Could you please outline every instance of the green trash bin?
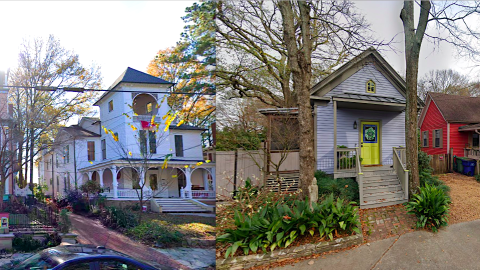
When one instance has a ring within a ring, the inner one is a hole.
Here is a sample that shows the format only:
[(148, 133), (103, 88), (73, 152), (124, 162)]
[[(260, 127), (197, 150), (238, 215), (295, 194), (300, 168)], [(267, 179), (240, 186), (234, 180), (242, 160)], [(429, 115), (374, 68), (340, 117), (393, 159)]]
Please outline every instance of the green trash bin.
[(456, 160), (457, 168), (456, 172), (464, 174), (463, 173), (463, 165), (462, 161), (465, 160), (469, 159), (468, 158), (462, 157), (456, 157)]

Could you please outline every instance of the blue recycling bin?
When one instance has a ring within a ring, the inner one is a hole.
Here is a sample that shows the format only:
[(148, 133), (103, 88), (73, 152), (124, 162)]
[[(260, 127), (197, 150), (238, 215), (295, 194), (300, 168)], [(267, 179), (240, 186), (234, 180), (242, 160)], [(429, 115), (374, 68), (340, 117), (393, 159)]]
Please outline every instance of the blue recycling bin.
[(476, 161), (472, 159), (464, 159), (462, 160), (463, 170), (463, 174), (470, 176), (473, 176), (475, 171), (475, 169)]

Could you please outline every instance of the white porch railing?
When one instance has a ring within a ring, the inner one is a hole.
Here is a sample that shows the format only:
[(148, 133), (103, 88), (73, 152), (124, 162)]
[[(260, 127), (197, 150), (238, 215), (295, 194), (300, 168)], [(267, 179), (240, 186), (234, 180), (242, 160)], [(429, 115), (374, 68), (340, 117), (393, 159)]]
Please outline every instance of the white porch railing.
[(402, 188), (404, 191), (404, 198), (408, 200), (408, 182), (409, 172), (406, 168), (406, 162), (405, 148), (399, 148), (393, 147), (393, 163), (394, 169), (396, 172), (399, 180), (400, 180)]
[(356, 160), (357, 154), (357, 148), (341, 148), (337, 147), (336, 152), (336, 165), (335, 169), (337, 172), (348, 171), (355, 171), (357, 166)]
[(465, 157), (477, 159), (480, 158), (480, 151), (479, 149), (465, 148), (464, 149), (464, 155)]
[(363, 174), (359, 155), (356, 155), (355, 162), (356, 162), (356, 166), (357, 180), (359, 188), (359, 205), (362, 205), (363, 203)]
[[(118, 198), (138, 198), (139, 194), (140, 194), (140, 190), (138, 190), (138, 194), (137, 195), (137, 190), (133, 189), (119, 189), (117, 190)], [(153, 196), (152, 195), (152, 191), (148, 189), (144, 189), (143, 193), (143, 197), (145, 198)], [(112, 191), (108, 192), (100, 193), (108, 198), (113, 198), (114, 196), (114, 192)]]
[(216, 192), (213, 190), (191, 190), (191, 191), (181, 188), (180, 192), (181, 196), (181, 198), (186, 198), (205, 199), (214, 199), (216, 195)]

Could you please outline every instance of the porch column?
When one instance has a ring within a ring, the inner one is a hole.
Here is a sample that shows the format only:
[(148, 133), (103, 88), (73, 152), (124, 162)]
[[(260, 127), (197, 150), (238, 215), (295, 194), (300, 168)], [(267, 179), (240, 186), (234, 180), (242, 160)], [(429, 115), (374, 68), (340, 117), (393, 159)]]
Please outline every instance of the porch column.
[(103, 174), (104, 170), (103, 169), (98, 171), (99, 177), (99, 183), (101, 188), (103, 188), (104, 185), (103, 180)]
[(337, 169), (337, 103), (334, 99), (333, 102), (333, 117), (334, 129), (333, 133), (334, 139), (334, 143), (333, 148), (334, 146), (334, 173), (336, 173)]
[(191, 193), (192, 187), (191, 178), (192, 170), (189, 166), (185, 171), (186, 181), (186, 185), (185, 190), (188, 191), (188, 195), (187, 197), (191, 199), (192, 197), (192, 191)]
[(117, 199), (118, 197), (118, 189), (117, 172), (117, 168), (114, 166), (113, 166), (109, 169), (111, 169), (112, 175), (113, 194), (113, 198)]
[(212, 179), (212, 190), (215, 191), (216, 189), (216, 167), (212, 167), (210, 171)]
[(203, 178), (204, 186), (204, 190), (208, 191), (209, 190), (208, 175), (209, 172), (205, 169), (202, 170)]
[(147, 171), (143, 172), (141, 168), (138, 168), (139, 174), (139, 185), (143, 193), (143, 196), (145, 196), (145, 189), (147, 188), (144, 188), (145, 182), (145, 175)]
[(92, 179), (93, 172), (92, 171), (89, 171), (88, 173), (87, 171), (88, 179), (90, 182)]

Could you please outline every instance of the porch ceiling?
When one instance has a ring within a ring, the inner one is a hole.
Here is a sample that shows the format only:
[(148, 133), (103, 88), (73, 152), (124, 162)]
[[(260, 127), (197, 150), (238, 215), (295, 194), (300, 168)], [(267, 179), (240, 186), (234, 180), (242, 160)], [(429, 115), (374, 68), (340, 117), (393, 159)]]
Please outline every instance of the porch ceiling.
[(358, 109), (365, 110), (390, 111), (397, 111), (399, 112), (405, 110), (406, 105), (404, 101), (398, 99), (387, 97), (369, 95), (353, 94), (346, 93), (346, 94), (337, 95), (332, 97), (333, 100), (337, 101), (337, 106), (340, 108)]
[(477, 124), (470, 124), (463, 126), (459, 127), (458, 130), (461, 131), (474, 131), (480, 129), (480, 123), (475, 123)]

